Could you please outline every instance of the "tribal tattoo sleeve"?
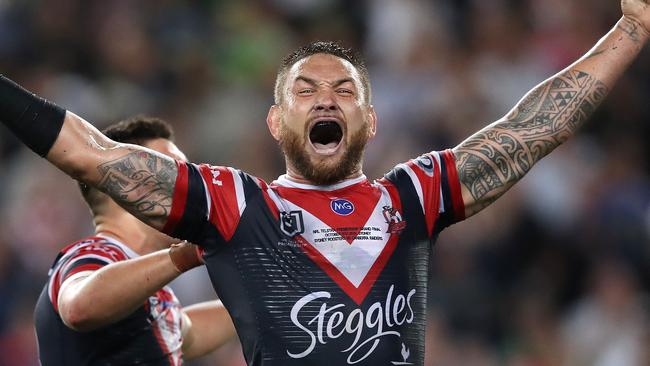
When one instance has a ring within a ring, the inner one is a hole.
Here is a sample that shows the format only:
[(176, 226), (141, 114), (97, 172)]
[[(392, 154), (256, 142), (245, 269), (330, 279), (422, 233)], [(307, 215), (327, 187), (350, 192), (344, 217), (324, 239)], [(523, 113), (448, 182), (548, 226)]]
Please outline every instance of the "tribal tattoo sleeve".
[(97, 187), (107, 194), (123, 207), (135, 216), (152, 226), (159, 229), (163, 227), (171, 210), (173, 193), (177, 174), (177, 167), (173, 159), (142, 150), (131, 149), (129, 153), (119, 158), (102, 164), (97, 167), (102, 178)]
[(468, 204), (468, 216), (481, 210), (498, 198), (529, 171), (534, 164), (571, 136), (591, 115), (608, 93), (607, 86), (587, 73), (570, 69), (542, 83), (526, 95), (507, 116), (483, 129), (463, 142), (454, 149), (457, 161), (458, 175), (461, 184), (471, 195), (473, 201)]

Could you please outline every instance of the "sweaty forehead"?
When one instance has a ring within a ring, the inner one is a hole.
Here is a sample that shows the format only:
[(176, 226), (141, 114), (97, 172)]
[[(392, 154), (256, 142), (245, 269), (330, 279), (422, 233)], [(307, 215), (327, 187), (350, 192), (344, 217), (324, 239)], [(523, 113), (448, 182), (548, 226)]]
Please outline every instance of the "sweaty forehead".
[(300, 76), (306, 77), (321, 82), (332, 82), (347, 78), (352, 78), (357, 86), (361, 87), (361, 79), (358, 70), (349, 61), (330, 54), (315, 54), (300, 60), (292, 66), (288, 74), (288, 80), (292, 83)]

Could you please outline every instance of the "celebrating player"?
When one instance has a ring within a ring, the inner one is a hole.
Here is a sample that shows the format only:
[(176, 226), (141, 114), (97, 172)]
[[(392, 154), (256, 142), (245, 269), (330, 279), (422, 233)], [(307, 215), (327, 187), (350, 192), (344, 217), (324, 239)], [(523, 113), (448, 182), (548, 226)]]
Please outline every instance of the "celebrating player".
[[(202, 264), (196, 246), (185, 242), (168, 248), (177, 241), (149, 227), (125, 211), (106, 195), (82, 183), (81, 191), (93, 214), (96, 230), (95, 235), (67, 246), (60, 253), (54, 263), (48, 280), (36, 305), (35, 322), (41, 365), (46, 366), (93, 365), (97, 364), (130, 365), (150, 364), (163, 365), (182, 365), (182, 359), (190, 359), (208, 353), (234, 337), (235, 331), (227, 311), (219, 301), (206, 302), (183, 308), (170, 288), (165, 285), (186, 270)], [(135, 117), (108, 127), (103, 133), (114, 141), (138, 144), (184, 162), (185, 157), (172, 141), (173, 133), (170, 126), (162, 120), (146, 117)]]
[(0, 118), (25, 144), (70, 175), (106, 193), (129, 211), (154, 228), (201, 245), (213, 285), (232, 315), (249, 365), (423, 365), (427, 275), (432, 242), (444, 227), (481, 211), (523, 177), (539, 160), (569, 138), (584, 123), (649, 39), (650, 8), (645, 0), (622, 0), (623, 17), (586, 56), (534, 88), (504, 117), (486, 127), (451, 150), (429, 153), (397, 166), (379, 181), (371, 182), (362, 174), (362, 156), (366, 144), (376, 133), (376, 120), (366, 66), (357, 56), (333, 43), (315, 43), (299, 49), (285, 59), (276, 78), (275, 102), (266, 119), (271, 133), (280, 144), (286, 160), (286, 173), (270, 184), (233, 168), (188, 164), (141, 148), (111, 141), (81, 118), (27, 92), (4, 78), (0, 83)]

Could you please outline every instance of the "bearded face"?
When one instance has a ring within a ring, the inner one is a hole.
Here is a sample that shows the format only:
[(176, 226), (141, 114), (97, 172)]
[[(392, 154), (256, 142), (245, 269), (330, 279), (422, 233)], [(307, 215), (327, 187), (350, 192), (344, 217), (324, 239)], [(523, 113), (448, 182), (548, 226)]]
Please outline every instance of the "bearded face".
[(353, 134), (345, 144), (347, 146), (339, 158), (320, 157), (311, 157), (308, 153), (308, 143), (315, 145), (321, 145), (325, 147), (334, 148), (340, 144), (343, 137), (342, 131), (336, 123), (330, 122), (319, 122), (309, 131), (308, 136), (302, 136), (288, 128), (283, 122), (280, 132), (280, 138), (279, 143), (287, 161), (301, 176), (316, 185), (331, 185), (352, 176), (361, 171), (363, 154), (366, 145), (369, 139), (369, 125), (365, 123), (363, 128)]
[(328, 185), (361, 175), (363, 152), (368, 141), (375, 133), (376, 117), (373, 109), (364, 99), (364, 87), (356, 68), (347, 61), (329, 54), (315, 54), (299, 61), (287, 73), (285, 92), (281, 103), (272, 107), (267, 121), (272, 134), (278, 141), (284, 153), (289, 177), (319, 185)]

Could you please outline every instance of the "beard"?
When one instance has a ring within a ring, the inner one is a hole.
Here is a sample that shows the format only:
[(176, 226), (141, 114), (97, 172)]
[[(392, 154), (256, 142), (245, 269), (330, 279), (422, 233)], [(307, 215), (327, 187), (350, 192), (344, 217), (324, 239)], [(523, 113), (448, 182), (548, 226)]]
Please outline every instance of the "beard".
[(369, 124), (365, 123), (362, 128), (351, 136), (347, 144), (347, 148), (342, 157), (334, 162), (328, 162), (329, 158), (322, 159), (321, 161), (313, 162), (308, 154), (303, 140), (299, 134), (282, 125), (279, 143), (284, 154), (287, 164), (291, 164), (304, 178), (316, 185), (330, 185), (344, 180), (355, 172), (360, 169), (363, 156), (363, 152), (369, 139)]

